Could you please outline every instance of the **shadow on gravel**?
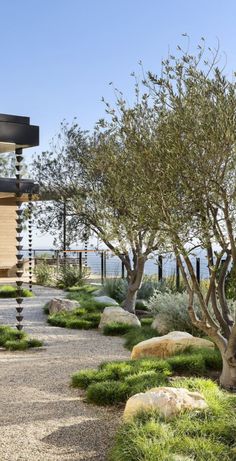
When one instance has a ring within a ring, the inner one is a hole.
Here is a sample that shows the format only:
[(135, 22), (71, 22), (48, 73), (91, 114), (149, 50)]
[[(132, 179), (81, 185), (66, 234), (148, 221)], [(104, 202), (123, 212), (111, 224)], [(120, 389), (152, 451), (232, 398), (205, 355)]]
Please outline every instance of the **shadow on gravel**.
[(113, 436), (119, 422), (111, 419), (107, 420), (103, 418), (96, 418), (87, 420), (80, 423), (69, 426), (65, 426), (52, 433), (41, 440), (43, 442), (58, 447), (71, 448), (76, 447), (77, 454), (85, 453), (90, 451), (94, 453), (83, 459), (95, 460), (100, 459), (104, 460), (105, 458), (104, 454), (110, 447)]

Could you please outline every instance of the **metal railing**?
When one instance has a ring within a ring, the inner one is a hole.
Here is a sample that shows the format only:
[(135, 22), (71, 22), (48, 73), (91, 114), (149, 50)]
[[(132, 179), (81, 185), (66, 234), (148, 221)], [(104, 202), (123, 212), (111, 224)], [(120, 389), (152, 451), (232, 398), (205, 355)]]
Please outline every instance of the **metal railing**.
[[(126, 278), (126, 271), (124, 265), (118, 257), (109, 250), (102, 250), (86, 249), (72, 250), (38, 249), (32, 249), (32, 256), (35, 267), (42, 262), (54, 266), (57, 271), (62, 265), (67, 264), (77, 266), (81, 272), (86, 268), (89, 273), (89, 279), (99, 281), (103, 284), (106, 279), (117, 277)], [(175, 278), (176, 289), (179, 289), (181, 282), (181, 277), (179, 267), (173, 255), (152, 255), (154, 256), (146, 261), (145, 268), (145, 275), (156, 276), (158, 280), (163, 280), (168, 277)], [(205, 257), (192, 256), (192, 262), (195, 269), (196, 276), (199, 281), (209, 277), (207, 263)], [(26, 258), (27, 256), (27, 250), (24, 251)]]

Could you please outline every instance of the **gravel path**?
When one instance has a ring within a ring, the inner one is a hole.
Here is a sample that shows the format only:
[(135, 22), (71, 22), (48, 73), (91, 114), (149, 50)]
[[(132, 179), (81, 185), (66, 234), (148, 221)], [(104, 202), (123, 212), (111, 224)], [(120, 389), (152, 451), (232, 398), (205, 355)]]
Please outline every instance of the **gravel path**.
[[(114, 360), (129, 358), (129, 353), (123, 348), (122, 339), (115, 337), (107, 337), (94, 330), (89, 331), (64, 329), (47, 325), (41, 308), (49, 299), (62, 294), (59, 290), (34, 287), (36, 298), (29, 298), (24, 301), (24, 323), (25, 331), (44, 341), (45, 347), (41, 349), (19, 352), (0, 352), (0, 364), (1, 368), (0, 379), (0, 461), (78, 461), (82, 460), (99, 461), (105, 461), (107, 451), (120, 420), (121, 413), (111, 408), (103, 408), (85, 404), (83, 392), (69, 387), (70, 375), (77, 370), (90, 367), (95, 367), (104, 360)], [(0, 300), (0, 324), (6, 324), (15, 325), (15, 300)]]

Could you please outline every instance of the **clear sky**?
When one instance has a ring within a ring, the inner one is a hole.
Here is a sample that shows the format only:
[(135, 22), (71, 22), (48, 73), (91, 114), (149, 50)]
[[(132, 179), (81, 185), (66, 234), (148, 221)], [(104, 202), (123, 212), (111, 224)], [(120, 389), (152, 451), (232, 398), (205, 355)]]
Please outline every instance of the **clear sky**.
[(41, 145), (38, 151), (48, 149), (50, 138), (58, 132), (60, 123), (63, 119), (70, 121), (76, 116), (83, 129), (91, 129), (103, 113), (102, 95), (108, 100), (112, 98), (112, 89), (108, 82), (113, 81), (118, 88), (124, 91), (128, 98), (132, 98), (132, 80), (129, 73), (139, 70), (138, 61), (142, 59), (144, 68), (157, 72), (162, 58), (166, 57), (169, 49), (175, 51), (178, 43), (182, 41), (181, 34), (187, 32), (191, 39), (191, 43), (194, 47), (202, 35), (210, 46), (216, 45), (218, 37), (222, 49), (227, 53), (227, 71), (230, 75), (236, 68), (236, 31), (235, 27), (236, 7), (236, 0), (61, 0), (0, 0), (1, 25), (0, 30), (1, 55), (0, 90), (0, 112), (31, 116), (31, 123), (40, 125), (41, 135)]

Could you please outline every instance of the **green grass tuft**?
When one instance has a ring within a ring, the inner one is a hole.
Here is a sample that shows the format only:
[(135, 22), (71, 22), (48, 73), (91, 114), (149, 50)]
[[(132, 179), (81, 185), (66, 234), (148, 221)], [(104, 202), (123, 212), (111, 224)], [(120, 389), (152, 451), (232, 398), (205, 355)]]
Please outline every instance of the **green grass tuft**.
[(151, 327), (151, 323), (152, 324), (154, 319), (152, 318), (154, 317), (145, 317), (141, 319), (140, 318), (141, 326), (143, 327), (147, 326)]
[(150, 339), (150, 338), (159, 336), (158, 332), (150, 327), (151, 326), (142, 326), (141, 328), (139, 327), (133, 327), (130, 331), (125, 334), (125, 347), (130, 350), (132, 350), (135, 345), (145, 340)]
[(104, 326), (103, 330), (103, 334), (109, 336), (123, 335), (130, 331), (130, 330), (134, 328), (132, 325), (123, 323), (115, 322), (111, 322), (111, 323)]
[(66, 291), (70, 292), (71, 293), (80, 293), (78, 294), (85, 293), (90, 294), (97, 290), (99, 288), (98, 286), (90, 285), (84, 285), (80, 286), (75, 286), (67, 288)]
[[(8, 285), (4, 285), (0, 286), (0, 298), (15, 298), (19, 292), (18, 290), (17, 292), (17, 288), (16, 286)], [(21, 298), (22, 297), (33, 297), (34, 295), (31, 291), (26, 288), (22, 288), (20, 291)]]
[(40, 347), (42, 346), (42, 342), (36, 339), (28, 337), (28, 336), (25, 332), (12, 329), (11, 327), (5, 326), (0, 326), (0, 346), (12, 351), (13, 350), (25, 350), (29, 348), (36, 347)]

